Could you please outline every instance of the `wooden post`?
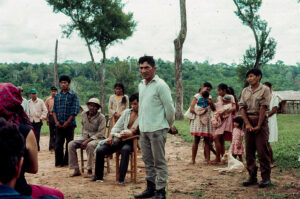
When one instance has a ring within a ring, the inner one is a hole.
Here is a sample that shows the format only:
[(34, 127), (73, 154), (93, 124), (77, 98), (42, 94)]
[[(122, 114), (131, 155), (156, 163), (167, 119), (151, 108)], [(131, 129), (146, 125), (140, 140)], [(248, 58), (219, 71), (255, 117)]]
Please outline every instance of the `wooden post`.
[(58, 40), (56, 39), (55, 53), (54, 64), (54, 86), (56, 86), (58, 89), (58, 72), (57, 57), (58, 44)]

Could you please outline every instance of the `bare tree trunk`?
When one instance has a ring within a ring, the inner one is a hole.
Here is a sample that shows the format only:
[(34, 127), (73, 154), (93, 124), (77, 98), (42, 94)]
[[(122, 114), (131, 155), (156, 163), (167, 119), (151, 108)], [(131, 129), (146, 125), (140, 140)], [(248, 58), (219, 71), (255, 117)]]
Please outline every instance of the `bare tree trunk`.
[(100, 97), (102, 109), (101, 111), (104, 115), (105, 113), (105, 82), (104, 84), (106, 69), (106, 54), (105, 49), (101, 49), (103, 55), (102, 64), (102, 70), (101, 83), (100, 81), (101, 87), (101, 97)]
[(176, 89), (175, 100), (175, 119), (178, 120), (182, 120), (184, 119), (183, 114), (183, 94), (182, 73), (182, 52), (183, 44), (185, 40), (187, 32), (186, 8), (186, 1), (184, 0), (179, 0), (180, 2), (180, 8), (181, 24), (181, 28), (180, 32), (178, 36), (174, 41), (175, 53), (175, 85)]
[(59, 84), (58, 81), (58, 72), (57, 57), (58, 44), (58, 40), (56, 39), (55, 51), (54, 66), (54, 87), (55, 85), (58, 89)]

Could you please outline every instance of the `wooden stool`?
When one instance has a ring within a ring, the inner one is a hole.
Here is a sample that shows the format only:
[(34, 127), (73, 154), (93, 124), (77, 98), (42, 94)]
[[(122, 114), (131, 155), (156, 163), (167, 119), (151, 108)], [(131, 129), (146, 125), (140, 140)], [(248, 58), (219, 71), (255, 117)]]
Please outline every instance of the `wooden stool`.
[[(139, 135), (135, 135), (129, 138), (123, 139), (122, 140), (122, 141), (131, 140), (133, 140), (133, 152), (130, 153), (130, 169), (126, 172), (130, 172), (131, 177), (131, 181), (134, 181), (132, 182), (137, 183), (137, 145), (139, 137)], [(119, 161), (120, 151), (117, 151), (116, 154), (116, 181), (120, 180), (119, 179)]]

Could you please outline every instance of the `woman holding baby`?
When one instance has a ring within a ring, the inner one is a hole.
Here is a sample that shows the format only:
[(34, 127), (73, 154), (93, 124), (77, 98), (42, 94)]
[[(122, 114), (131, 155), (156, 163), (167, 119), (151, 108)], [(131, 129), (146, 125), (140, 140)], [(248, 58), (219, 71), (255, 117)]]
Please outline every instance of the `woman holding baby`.
[(208, 164), (210, 160), (210, 150), (214, 151), (213, 146), (212, 148), (213, 128), (211, 122), (211, 118), (210, 113), (215, 110), (213, 101), (208, 93), (212, 90), (212, 85), (206, 81), (199, 90), (199, 92), (194, 95), (192, 102), (190, 106), (190, 111), (195, 117), (190, 119), (190, 132), (193, 137), (194, 135), (194, 140), (192, 148), (192, 160), (189, 164), (195, 164), (196, 154), (197, 156), (198, 147), (201, 137), (205, 138), (204, 139), (204, 154), (205, 160)]
[(214, 140), (216, 148), (216, 159), (210, 163), (217, 164), (221, 162), (221, 156), (223, 156), (225, 152), (224, 132), (227, 132), (232, 133), (233, 126), (232, 115), (236, 110), (236, 106), (234, 96), (228, 94), (228, 87), (226, 84), (222, 83), (218, 85), (218, 93), (219, 95), (215, 104), (216, 111), (213, 117), (212, 122), (215, 130), (214, 133)]

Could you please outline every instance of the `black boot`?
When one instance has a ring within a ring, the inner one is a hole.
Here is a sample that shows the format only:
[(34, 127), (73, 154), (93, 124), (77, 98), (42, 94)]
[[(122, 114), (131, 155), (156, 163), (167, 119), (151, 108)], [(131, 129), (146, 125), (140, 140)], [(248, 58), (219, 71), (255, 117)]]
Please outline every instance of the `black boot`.
[(165, 188), (161, 188), (163, 189), (157, 190), (156, 189), (155, 196), (154, 198), (157, 199), (165, 199), (166, 197), (166, 193)]
[(141, 194), (135, 195), (134, 194), (134, 198), (150, 198), (155, 195), (155, 184), (153, 182), (149, 181), (147, 181), (147, 187)]
[(243, 182), (243, 186), (247, 186), (256, 184), (257, 182), (257, 178), (255, 177), (250, 177), (248, 180)]
[(262, 180), (259, 184), (260, 189), (261, 188), (264, 188), (270, 186), (271, 185), (271, 181), (269, 180)]

